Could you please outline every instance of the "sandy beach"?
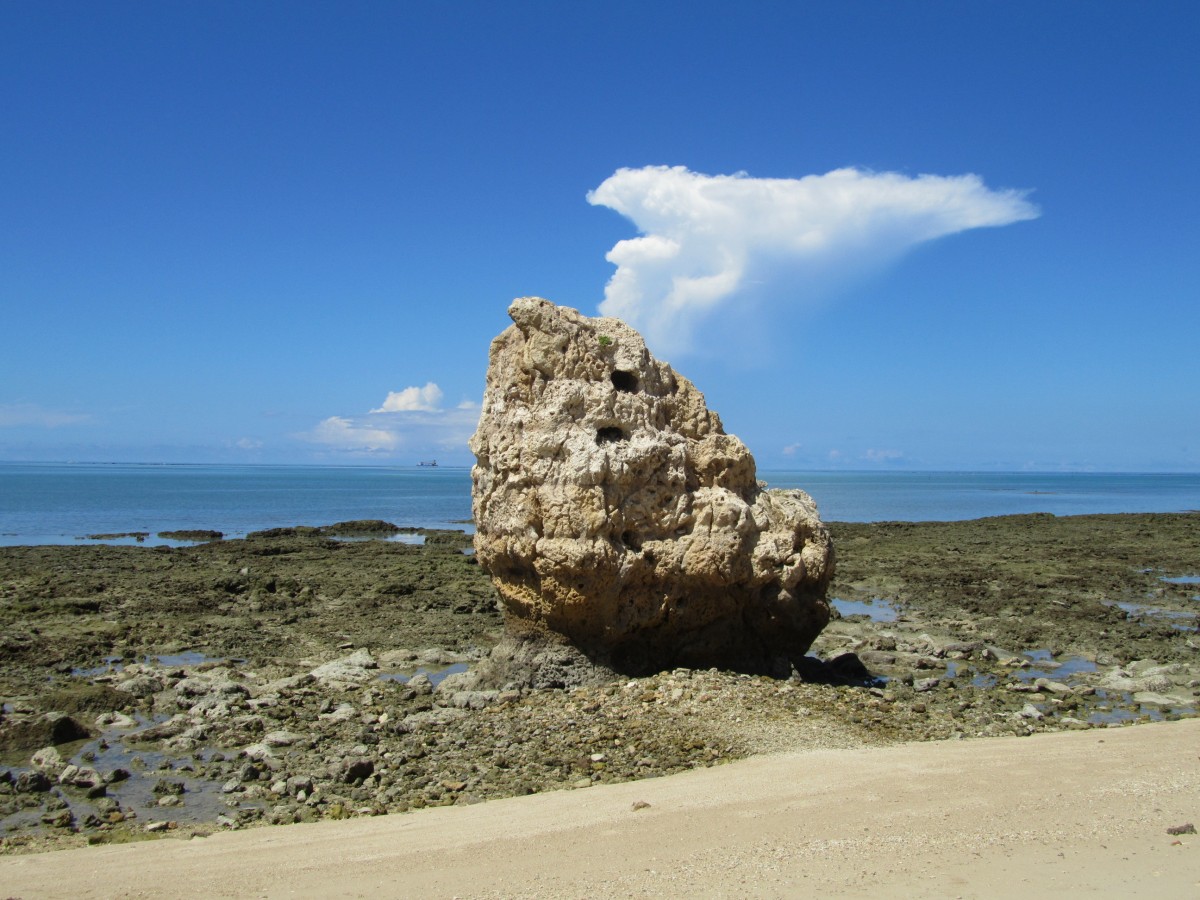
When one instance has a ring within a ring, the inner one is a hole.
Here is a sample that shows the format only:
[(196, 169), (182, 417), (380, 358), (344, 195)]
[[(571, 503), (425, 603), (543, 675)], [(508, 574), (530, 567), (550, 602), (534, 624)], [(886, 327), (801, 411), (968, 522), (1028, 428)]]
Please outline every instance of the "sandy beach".
[(1047, 895), (1194, 897), (1200, 890), (1200, 837), (1166, 830), (1200, 820), (1200, 720), (1091, 731), (773, 755), (663, 778), (373, 818), (216, 834), (207, 838), (93, 847), (0, 859), (0, 884), (7, 897), (41, 897), (787, 897), (817, 893), (841, 896), (988, 897)]

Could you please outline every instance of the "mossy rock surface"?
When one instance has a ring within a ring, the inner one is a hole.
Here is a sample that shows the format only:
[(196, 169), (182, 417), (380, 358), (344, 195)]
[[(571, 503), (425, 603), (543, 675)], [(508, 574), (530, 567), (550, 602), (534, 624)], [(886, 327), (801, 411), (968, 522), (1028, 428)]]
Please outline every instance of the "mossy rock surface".
[(185, 529), (159, 532), (157, 537), (170, 540), (202, 542), (220, 540), (225, 536), (219, 531), (199, 529)]
[(352, 520), (321, 527), (319, 530), (322, 535), (351, 537), (366, 536), (378, 536), (383, 537), (397, 534), (406, 530), (389, 522), (381, 520)]

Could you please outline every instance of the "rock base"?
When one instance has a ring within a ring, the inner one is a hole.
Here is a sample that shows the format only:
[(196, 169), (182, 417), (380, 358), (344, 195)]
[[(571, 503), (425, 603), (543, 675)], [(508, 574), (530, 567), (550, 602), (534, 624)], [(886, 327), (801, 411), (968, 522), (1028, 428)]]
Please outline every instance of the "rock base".
[(572, 688), (606, 683), (617, 678), (623, 673), (606, 664), (592, 659), (563, 636), (541, 628), (516, 625), (508, 630), (488, 656), (472, 667), (470, 672), (455, 677), (454, 687), (469, 690), (534, 690)]

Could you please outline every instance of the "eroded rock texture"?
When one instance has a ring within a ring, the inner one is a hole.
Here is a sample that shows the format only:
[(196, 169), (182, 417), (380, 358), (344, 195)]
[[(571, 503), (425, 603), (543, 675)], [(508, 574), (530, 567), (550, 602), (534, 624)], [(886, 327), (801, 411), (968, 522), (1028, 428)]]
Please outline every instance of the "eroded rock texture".
[(738, 438), (724, 433), (720, 420), (690, 382), (650, 355), (638, 333), (617, 319), (588, 317), (540, 298), (520, 298), (508, 309), (514, 324), (493, 341), (481, 419), (470, 445), (477, 459), (472, 478), (476, 557), (491, 575), (506, 608), (509, 630), (547, 629), (565, 637), (594, 660), (619, 671), (638, 673), (673, 667), (723, 667), (786, 674), (789, 662), (801, 657), (829, 619), (825, 591), (834, 569), (832, 545), (811, 498), (802, 491), (764, 490), (757, 481), (754, 459)]

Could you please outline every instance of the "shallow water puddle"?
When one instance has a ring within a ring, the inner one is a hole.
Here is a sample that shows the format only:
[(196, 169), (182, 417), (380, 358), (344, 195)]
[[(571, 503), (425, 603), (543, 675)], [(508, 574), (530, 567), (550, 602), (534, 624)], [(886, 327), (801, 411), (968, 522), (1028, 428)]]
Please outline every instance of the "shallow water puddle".
[[(1127, 708), (1119, 708), (1115, 709), (1099, 709), (1090, 713), (1087, 718), (1088, 723), (1099, 725), (1132, 722), (1140, 718), (1141, 714)], [(1161, 720), (1162, 715), (1152, 711), (1148, 714), (1152, 720)]]
[(98, 536), (90, 535), (76, 536), (68, 541), (58, 541), (54, 540), (44, 541), (38, 540), (37, 543), (77, 543), (84, 546), (100, 545), (107, 546), (134, 546), (148, 548), (165, 547), (177, 549), (192, 547), (211, 542), (207, 540), (189, 540), (159, 537), (156, 533), (138, 533)]
[[(1152, 619), (1157, 618), (1167, 620), (1173, 629), (1181, 631), (1195, 631), (1197, 618), (1195, 613), (1175, 610), (1170, 610), (1146, 604), (1123, 601), (1111, 601), (1106, 604), (1122, 609), (1131, 617), (1136, 618)], [(1151, 623), (1143, 622), (1143, 626)]]
[(448, 676), (465, 672), (469, 670), (469, 663), (456, 663), (440, 669), (431, 669), (424, 667), (419, 667), (413, 671), (382, 673), (378, 676), (378, 680), (402, 683), (407, 683), (410, 679), (419, 675), (424, 675), (428, 677), (431, 683), (435, 686), (439, 684)]
[(79, 677), (90, 678), (122, 670), (125, 664), (123, 656), (107, 656), (102, 659), (102, 665), (97, 667), (81, 668), (72, 668), (70, 674), (75, 677)]
[(398, 543), (417, 546), (424, 546), (426, 542), (426, 534), (399, 533), (385, 536), (373, 535), (330, 535), (331, 540), (346, 543), (363, 543), (373, 541), (378, 541), (386, 543)]
[(1097, 664), (1093, 661), (1079, 656), (1074, 656), (1063, 659), (1054, 673), (1061, 678), (1068, 678), (1077, 674), (1088, 674), (1096, 672), (1098, 668)]
[[(231, 814), (234, 806), (220, 784), (195, 772), (193, 767), (211, 759), (218, 749), (208, 747), (185, 753), (165, 753), (155, 749), (133, 746), (140, 731), (166, 720), (168, 716), (159, 714), (152, 719), (137, 713), (134, 726), (129, 728), (113, 727), (104, 730), (98, 738), (61, 745), (57, 748), (65, 761), (76, 766), (93, 768), (103, 776), (113, 772), (123, 776), (105, 785), (103, 796), (89, 799), (83, 791), (54, 785), (52, 791), (66, 799), (77, 824), (91, 814), (103, 820), (108, 811), (101, 806), (106, 798), (117, 801), (123, 815), (144, 823), (163, 820), (186, 824), (212, 822), (221, 814)], [(24, 827), (52, 829), (41, 824), (44, 803), (52, 796), (48, 793), (30, 795), (38, 804), (0, 818), (0, 831), (10, 831)], [(182, 785), (179, 805), (161, 806), (160, 797), (174, 795), (173, 791), (154, 791), (161, 781)], [(13, 775), (32, 770), (28, 753), (21, 753), (22, 763), (9, 768)]]
[[(218, 815), (230, 811), (220, 784), (196, 775), (192, 769), (193, 763), (202, 763), (216, 752), (216, 748), (205, 748), (186, 754), (170, 754), (152, 750), (127, 747), (120, 739), (114, 740), (110, 731), (104, 741), (108, 745), (106, 749), (99, 749), (100, 741), (89, 742), (88, 747), (71, 761), (81, 765), (91, 765), (103, 772), (119, 768), (131, 772), (128, 779), (109, 786), (108, 794), (126, 807), (132, 807), (142, 818), (192, 822), (212, 821)], [(160, 807), (154, 789), (161, 780), (183, 783), (182, 803), (178, 806)], [(93, 762), (78, 763), (87, 748), (96, 753)], [(136, 740), (136, 733), (125, 735), (131, 740)]]
[(978, 688), (994, 688), (999, 682), (998, 675), (991, 673), (981, 673), (974, 667), (957, 660), (951, 660), (946, 662), (946, 679), (953, 679), (970, 677), (970, 686)]
[(1196, 715), (1196, 707), (1181, 705), (1163, 706), (1152, 703), (1138, 703), (1130, 692), (1097, 689), (1096, 696), (1102, 702), (1098, 709), (1089, 714), (1087, 721), (1096, 724), (1128, 723), (1144, 718), (1153, 721), (1163, 721), (1167, 715), (1188, 716)]
[[(1028, 682), (1043, 678), (1066, 682), (1075, 675), (1091, 673), (1097, 671), (1097, 664), (1082, 657), (1068, 657), (1060, 662), (1055, 660), (1049, 650), (1037, 650), (1022, 655), (1039, 665), (1014, 670), (1009, 678), (1015, 678), (1021, 682)], [(970, 686), (985, 689), (995, 689), (1001, 682), (1002, 678), (999, 674), (991, 672), (980, 672), (977, 668), (954, 660), (946, 662), (946, 677), (950, 679), (970, 677)]]
[(864, 615), (874, 622), (893, 622), (897, 620), (899, 612), (891, 602), (880, 598), (862, 601), (833, 598), (829, 603), (843, 617), (859, 615)]
[(1023, 654), (1033, 665), (1018, 670), (1013, 674), (1021, 681), (1031, 681), (1040, 678), (1046, 678), (1065, 683), (1074, 676), (1095, 673), (1098, 668), (1096, 662), (1080, 656), (1070, 656), (1059, 660), (1047, 649), (1027, 651)]

